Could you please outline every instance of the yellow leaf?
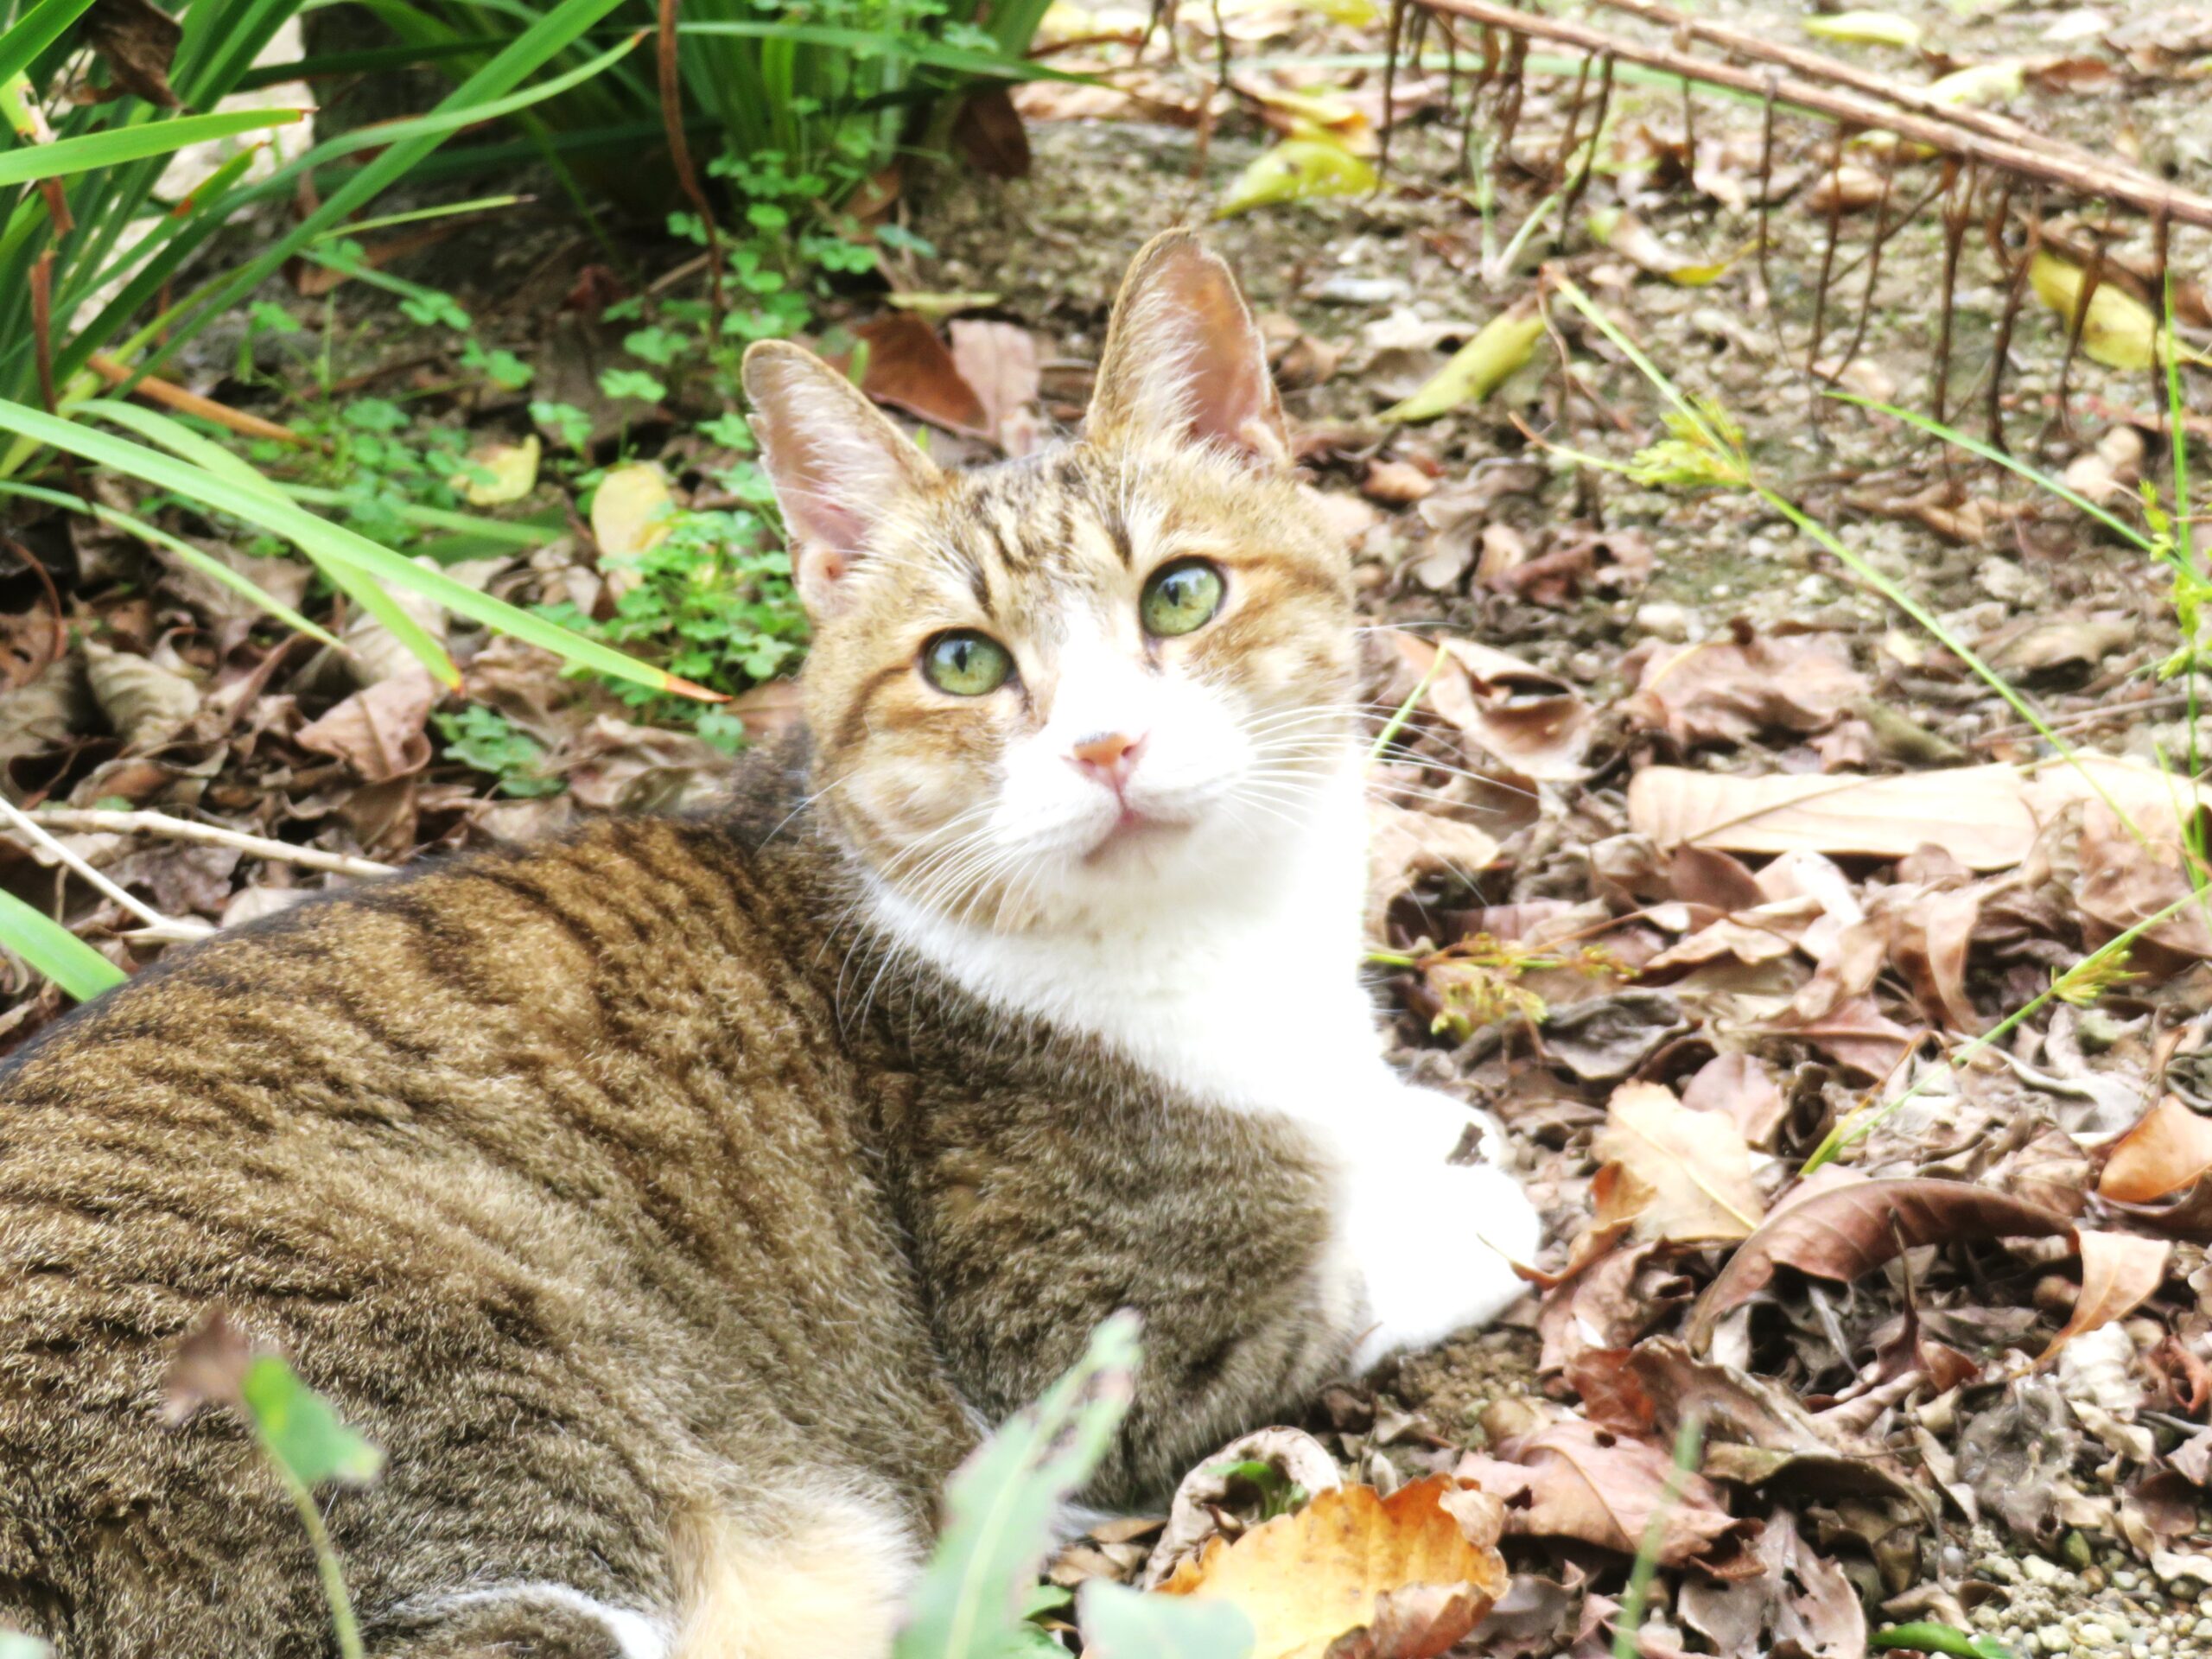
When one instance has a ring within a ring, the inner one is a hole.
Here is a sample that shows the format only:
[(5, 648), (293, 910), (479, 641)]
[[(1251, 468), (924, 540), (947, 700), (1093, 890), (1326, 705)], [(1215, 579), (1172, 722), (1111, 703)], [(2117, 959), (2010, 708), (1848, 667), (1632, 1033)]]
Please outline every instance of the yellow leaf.
[(542, 450), (541, 439), (533, 432), (518, 443), (497, 442), (472, 449), (467, 457), (472, 467), (450, 480), (474, 506), (499, 505), (518, 500), (530, 494), (536, 483)]
[(603, 559), (624, 560), (636, 557), (661, 540), (671, 528), (676, 507), (665, 476), (655, 463), (635, 463), (613, 468), (606, 474), (595, 494), (590, 517), (593, 531)]
[[(2081, 329), (2082, 348), (2094, 362), (2119, 370), (2147, 369), (2161, 359), (2160, 330), (2153, 312), (2139, 300), (2108, 281), (2101, 281), (2089, 300), (2087, 318)], [(2047, 251), (2040, 251), (2031, 263), (2030, 277), (2037, 296), (2073, 326), (2086, 274), (2076, 265)], [(2202, 363), (2208, 360), (2201, 354), (2183, 350), (2183, 361)]]
[(1373, 188), (1379, 181), (1373, 167), (1338, 143), (1310, 137), (1287, 140), (1260, 156), (1242, 172), (1212, 215), (1218, 219), (1259, 207), (1272, 206), (1313, 197), (1359, 194)]
[(1428, 382), (1400, 404), (1383, 412), (1381, 418), (1387, 422), (1408, 423), (1431, 419), (1465, 404), (1482, 401), (1528, 362), (1543, 331), (1542, 314), (1533, 307), (1508, 309), (1487, 323)]
[(1813, 16), (1802, 20), (1806, 32), (1821, 38), (1856, 43), (1885, 45), (1910, 48), (1917, 47), (1923, 35), (1917, 23), (1895, 14), (1870, 10), (1851, 10), (1824, 16)]
[(2005, 101), (2020, 94), (2024, 85), (2023, 66), (2016, 62), (1998, 62), (1971, 67), (1942, 77), (1929, 86), (1929, 95), (1944, 103), (1961, 105), (1974, 105)]
[(1256, 1632), (1250, 1659), (1320, 1659), (1339, 1638), (1365, 1629), (1375, 1639), (1353, 1646), (1380, 1659), (1408, 1659), (1441, 1653), (1472, 1627), (1508, 1586), (1508, 1575), (1495, 1547), (1504, 1512), (1497, 1500), (1439, 1475), (1408, 1485), (1385, 1499), (1367, 1485), (1319, 1492), (1301, 1510), (1264, 1522), (1230, 1544), (1217, 1536), (1198, 1556), (1182, 1561), (1158, 1593), (1229, 1601), (1249, 1618)]

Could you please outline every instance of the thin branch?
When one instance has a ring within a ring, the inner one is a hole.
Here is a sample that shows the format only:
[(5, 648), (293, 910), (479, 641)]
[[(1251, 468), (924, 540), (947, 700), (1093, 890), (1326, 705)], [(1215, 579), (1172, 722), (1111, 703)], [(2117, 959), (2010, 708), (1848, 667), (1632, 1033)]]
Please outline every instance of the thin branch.
[(13, 803), (0, 795), (0, 817), (39, 849), (149, 926), (172, 937), (202, 937), (216, 930), (197, 920), (169, 918), (143, 904), (93, 868), (79, 855), (64, 846)]
[(700, 219), (706, 243), (710, 276), (710, 298), (714, 315), (718, 323), (726, 308), (721, 238), (710, 204), (702, 187), (693, 161), (683, 122), (677, 26), (678, 0), (660, 0), (658, 9), (657, 68), (658, 91), (666, 142), (680, 188)]
[[(2152, 215), (2163, 212), (2179, 222), (2212, 230), (2212, 198), (2179, 188), (2131, 166), (2088, 155), (2059, 154), (2013, 139), (1993, 137), (1959, 119), (1960, 111), (1945, 105), (1941, 118), (1794, 75), (1777, 79), (1773, 92), (1779, 99), (1863, 129), (1891, 131), (1900, 137), (2089, 196), (2104, 195)], [(1757, 96), (1766, 95), (1770, 74), (1619, 38), (1586, 25), (1522, 11), (1491, 0), (1420, 0), (1425, 5), (1506, 29), (1520, 36), (1544, 39)], [(1895, 98), (1897, 90), (1884, 83), (1885, 97)]]
[(367, 879), (395, 874), (394, 867), (368, 859), (296, 845), (218, 825), (185, 819), (156, 811), (99, 809), (44, 808), (34, 814), (35, 823), (68, 833), (107, 833), (146, 836), (232, 848), (254, 857), (339, 874)]

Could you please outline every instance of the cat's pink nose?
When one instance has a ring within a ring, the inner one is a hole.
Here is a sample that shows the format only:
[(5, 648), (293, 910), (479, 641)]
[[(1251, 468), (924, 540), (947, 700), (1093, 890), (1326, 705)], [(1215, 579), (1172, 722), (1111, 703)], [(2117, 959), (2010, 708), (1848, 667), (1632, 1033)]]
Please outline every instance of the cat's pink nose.
[(1139, 758), (1145, 740), (1142, 736), (1132, 737), (1118, 731), (1094, 734), (1071, 746), (1070, 759), (1077, 768), (1098, 779), (1118, 794), (1122, 792)]

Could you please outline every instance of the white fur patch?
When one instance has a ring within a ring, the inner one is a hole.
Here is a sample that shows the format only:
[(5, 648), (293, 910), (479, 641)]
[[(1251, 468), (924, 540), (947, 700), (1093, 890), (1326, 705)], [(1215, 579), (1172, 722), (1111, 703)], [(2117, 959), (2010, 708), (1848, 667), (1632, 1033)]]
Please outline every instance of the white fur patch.
[(684, 1621), (671, 1659), (888, 1659), (904, 1600), (922, 1560), (922, 1544), (910, 1529), (880, 1504), (849, 1491), (804, 1490), (776, 1494), (777, 1531), (760, 1533), (733, 1522), (694, 1528), (679, 1548), (683, 1577), (690, 1583)]
[(510, 1601), (556, 1606), (583, 1615), (601, 1624), (613, 1638), (626, 1659), (671, 1659), (676, 1632), (672, 1619), (604, 1601), (563, 1583), (542, 1581), (524, 1581), (450, 1592), (419, 1605), (423, 1613), (434, 1618), (476, 1606)]
[[(1358, 978), (1360, 907), (1365, 873), (1366, 807), (1356, 760), (1348, 755), (1341, 775), (1314, 795), (1298, 833), (1254, 835), (1215, 847), (1200, 878), (1177, 884), (1128, 877), (1112, 906), (1096, 902), (1077, 919), (1021, 932), (1001, 932), (947, 918), (882, 887), (871, 896), (876, 919), (893, 937), (993, 1007), (1096, 1038), (1163, 1081), (1225, 1109), (1283, 1115), (1299, 1123), (1333, 1156), (1339, 1175), (1335, 1243), (1322, 1269), (1324, 1294), (1351, 1318), (1363, 1284), (1368, 1329), (1356, 1356), (1358, 1367), (1494, 1319), (1524, 1290), (1509, 1262), (1529, 1262), (1541, 1243), (1541, 1220), (1516, 1183), (1500, 1168), (1447, 1164), (1469, 1116), (1457, 1101), (1405, 1084), (1387, 1066), (1370, 1004)], [(1218, 838), (1230, 832), (1211, 824), (1198, 833)]]

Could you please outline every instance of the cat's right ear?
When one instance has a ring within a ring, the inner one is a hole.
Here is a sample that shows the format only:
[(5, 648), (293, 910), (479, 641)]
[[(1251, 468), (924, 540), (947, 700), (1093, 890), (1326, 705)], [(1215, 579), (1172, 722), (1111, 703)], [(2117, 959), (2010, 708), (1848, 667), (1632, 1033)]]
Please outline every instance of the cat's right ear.
[(760, 341), (747, 348), (742, 373), (764, 466), (776, 493), (791, 542), (795, 583), (804, 608), (817, 619), (834, 613), (850, 588), (842, 580), (866, 552), (873, 533), (905, 499), (928, 492), (942, 477), (935, 465), (849, 381), (812, 353), (785, 341)]

